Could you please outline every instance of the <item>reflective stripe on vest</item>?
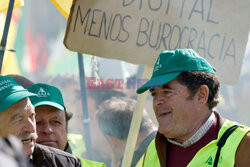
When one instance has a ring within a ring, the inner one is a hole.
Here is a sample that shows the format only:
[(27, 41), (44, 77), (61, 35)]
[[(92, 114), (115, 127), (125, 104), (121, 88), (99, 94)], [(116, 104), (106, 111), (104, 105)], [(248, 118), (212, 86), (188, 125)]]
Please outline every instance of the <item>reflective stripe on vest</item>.
[[(219, 131), (218, 138), (215, 140), (213, 140), (197, 152), (196, 154), (187, 167), (212, 167), (214, 162), (215, 157), (217, 150), (217, 144), (219, 140), (226, 130), (232, 126), (237, 124), (237, 123), (227, 120), (223, 123), (223, 124)], [(218, 164), (218, 167), (233, 167), (235, 162), (235, 155), (238, 147), (241, 141), (246, 134), (246, 133), (250, 131), (250, 129), (242, 125), (239, 125), (242, 127), (237, 128), (228, 138), (224, 146), (222, 147), (220, 156)], [(160, 167), (160, 164), (155, 146), (155, 140), (153, 140), (149, 146), (145, 155), (143, 167)]]

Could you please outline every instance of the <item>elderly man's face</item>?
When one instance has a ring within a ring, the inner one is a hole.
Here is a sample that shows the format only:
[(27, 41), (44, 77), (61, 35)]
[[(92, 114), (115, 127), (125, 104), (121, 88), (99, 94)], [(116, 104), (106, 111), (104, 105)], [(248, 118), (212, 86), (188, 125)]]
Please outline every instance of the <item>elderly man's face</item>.
[(7, 109), (1, 112), (0, 113), (0, 136), (5, 137), (6, 137), (11, 134), (14, 135), (20, 139), (21, 139), (23, 145), (24, 151), (27, 156), (32, 154), (34, 149), (36, 137), (37, 137), (36, 132), (35, 117), (35, 113), (34, 108), (29, 99), (27, 98), (26, 98), (19, 101), (18, 102)]
[(64, 150), (67, 144), (67, 128), (66, 123), (65, 112), (51, 106), (43, 105), (44, 106), (40, 106), (36, 107), (36, 120), (37, 130), (38, 136), (37, 143)]

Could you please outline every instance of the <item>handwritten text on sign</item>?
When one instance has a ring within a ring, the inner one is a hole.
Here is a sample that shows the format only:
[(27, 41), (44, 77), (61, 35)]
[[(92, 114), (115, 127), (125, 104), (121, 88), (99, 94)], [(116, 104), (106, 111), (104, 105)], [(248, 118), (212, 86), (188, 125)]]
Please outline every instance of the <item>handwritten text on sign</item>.
[(248, 8), (250, 4), (250, 0), (241, 0), (237, 1), (231, 0), (107, 0), (103, 1), (99, 0), (79, 0), (74, 3), (70, 16), (64, 42), (67, 48), (71, 50), (103, 57), (123, 60), (136, 64), (153, 65), (157, 57), (162, 50), (172, 50), (178, 48), (192, 48), (205, 58), (217, 69), (217, 73), (220, 79), (226, 83), (231, 84), (236, 82), (238, 78), (248, 38), (250, 13)]

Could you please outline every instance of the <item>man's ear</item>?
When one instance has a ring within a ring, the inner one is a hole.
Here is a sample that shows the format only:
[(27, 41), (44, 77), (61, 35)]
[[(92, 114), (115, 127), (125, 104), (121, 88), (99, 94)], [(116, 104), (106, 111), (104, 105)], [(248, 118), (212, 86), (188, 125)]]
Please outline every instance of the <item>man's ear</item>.
[(201, 85), (199, 89), (198, 90), (195, 95), (199, 104), (206, 104), (208, 100), (209, 93), (209, 89), (207, 85)]

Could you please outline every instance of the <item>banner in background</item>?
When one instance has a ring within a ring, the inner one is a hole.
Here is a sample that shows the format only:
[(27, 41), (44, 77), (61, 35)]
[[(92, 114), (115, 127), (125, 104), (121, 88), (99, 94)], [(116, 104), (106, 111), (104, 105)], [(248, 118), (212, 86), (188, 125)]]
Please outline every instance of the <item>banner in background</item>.
[(86, 53), (98, 56), (122, 60), (136, 64), (153, 65), (157, 57), (162, 50), (171, 50), (179, 48), (192, 48), (205, 58), (216, 68), (219, 79), (226, 84), (233, 84), (237, 82), (239, 76), (248, 38), (250, 12), (249, 8), (250, 4), (250, 0), (241, 0), (237, 1), (231, 0), (188, 0), (148, 0), (144, 1), (140, 0), (107, 0), (103, 1), (99, 0), (77, 0), (73, 4), (69, 18), (64, 41), (65, 46), (69, 49), (77, 52)]

